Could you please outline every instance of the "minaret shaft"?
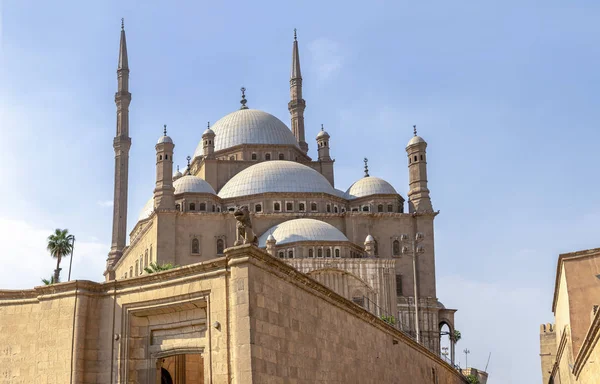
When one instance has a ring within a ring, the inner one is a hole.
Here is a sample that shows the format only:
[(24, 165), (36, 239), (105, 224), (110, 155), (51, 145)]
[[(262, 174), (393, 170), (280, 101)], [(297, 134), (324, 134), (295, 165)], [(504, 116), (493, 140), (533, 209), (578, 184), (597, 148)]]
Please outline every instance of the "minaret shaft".
[(304, 112), (306, 105), (305, 101), (302, 97), (302, 81), (298, 44), (296, 37), (296, 31), (294, 31), (294, 37), (291, 74), (290, 79), (290, 101), (287, 106), (291, 116), (291, 129), (301, 149), (304, 153), (308, 153), (308, 145), (305, 139), (304, 116)]
[(114, 266), (121, 256), (126, 244), (127, 228), (128, 173), (129, 153), (131, 142), (129, 135), (129, 107), (131, 99), (131, 95), (129, 92), (129, 72), (127, 52), (125, 32), (122, 27), (119, 55), (119, 60), (117, 72), (118, 87), (115, 97), (115, 102), (117, 111), (116, 135), (113, 141), (113, 146), (115, 153), (115, 170), (114, 189), (113, 212), (113, 225), (111, 247), (107, 261), (105, 276), (108, 281), (114, 279)]

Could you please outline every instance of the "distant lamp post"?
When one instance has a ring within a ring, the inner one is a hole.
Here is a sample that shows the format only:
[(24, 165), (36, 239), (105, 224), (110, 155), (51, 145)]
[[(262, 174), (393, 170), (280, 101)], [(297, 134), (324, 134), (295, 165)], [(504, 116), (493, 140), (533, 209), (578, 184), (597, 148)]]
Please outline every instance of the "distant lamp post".
[(70, 260), (68, 276), (68, 281), (70, 281), (71, 277), (71, 271), (73, 256), (74, 245), (75, 241), (75, 237), (73, 235), (72, 238), (71, 251)]
[(471, 351), (465, 348), (463, 352), (465, 353), (465, 369), (469, 368), (468, 367), (468, 362), (467, 357), (468, 359), (468, 355), (470, 352)]
[(417, 276), (416, 265), (416, 258), (417, 254), (421, 254), (425, 251), (423, 246), (419, 245), (423, 240), (424, 236), (422, 232), (416, 232), (413, 240), (406, 234), (401, 234), (402, 249), (402, 253), (405, 254), (412, 253), (413, 279), (414, 300), (415, 304), (415, 322), (416, 340), (419, 344), (420, 340), (419, 317), (418, 302)]

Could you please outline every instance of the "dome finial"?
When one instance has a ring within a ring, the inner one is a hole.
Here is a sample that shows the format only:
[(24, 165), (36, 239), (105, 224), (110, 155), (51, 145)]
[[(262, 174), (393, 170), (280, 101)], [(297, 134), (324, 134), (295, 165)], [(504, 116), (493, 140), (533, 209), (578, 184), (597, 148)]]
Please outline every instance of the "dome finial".
[(365, 156), (364, 160), (363, 160), (365, 165), (364, 166), (365, 177), (369, 177), (368, 168), (368, 160)]
[(321, 131), (324, 131), (324, 127), (322, 123), (321, 126)]
[(246, 105), (247, 101), (245, 95), (246, 88), (245, 87), (241, 87), (242, 98), (240, 102), (242, 105), (240, 109), (248, 109), (248, 107)]
[(297, 30), (298, 29), (294, 28), (294, 40), (297, 41)]
[(417, 132), (416, 125), (413, 125), (413, 130), (414, 136), (417, 136)]
[(208, 121), (207, 126), (208, 129), (210, 129), (210, 121)]
[(177, 165), (177, 172), (179, 172), (179, 165)]
[(164, 136), (167, 136), (167, 126), (168, 125), (164, 124), (164, 128), (163, 133)]
[(124, 18), (121, 18), (121, 29), (123, 32), (124, 28)]
[(191, 156), (188, 155), (186, 158), (187, 162), (187, 174), (190, 175), (191, 175), (191, 171), (190, 166)]

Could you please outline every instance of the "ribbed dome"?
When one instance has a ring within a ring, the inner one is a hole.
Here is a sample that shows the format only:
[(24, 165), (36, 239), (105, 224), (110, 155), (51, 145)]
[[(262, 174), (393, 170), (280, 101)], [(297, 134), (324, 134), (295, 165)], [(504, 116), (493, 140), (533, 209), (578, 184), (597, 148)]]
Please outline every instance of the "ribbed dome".
[(414, 135), (410, 140), (407, 145), (407, 147), (416, 144), (421, 143), (425, 143), (425, 141), (422, 137)]
[(179, 178), (173, 183), (175, 190), (175, 194), (186, 193), (205, 193), (216, 194), (216, 193), (210, 184), (201, 178), (196, 176), (187, 175)]
[(141, 221), (146, 219), (151, 216), (154, 210), (154, 199), (152, 196), (146, 203), (140, 212), (138, 219), (138, 221)]
[(158, 139), (157, 144), (168, 143), (173, 143), (172, 139), (168, 136), (167, 135), (163, 135)]
[[(295, 137), (290, 130), (281, 120), (270, 114), (259, 110), (249, 109), (241, 109), (227, 115), (216, 122), (211, 128), (215, 135), (215, 151), (217, 151), (235, 146), (241, 144), (265, 144), (298, 145)], [(194, 157), (202, 155), (202, 142), (200, 142), (195, 151)]]
[(266, 240), (271, 233), (275, 239), (277, 245), (302, 241), (341, 241), (339, 242), (349, 241), (345, 235), (331, 224), (319, 220), (303, 218), (286, 221), (274, 226), (265, 232), (259, 239), (259, 247), (266, 247)]
[(309, 167), (292, 161), (275, 160), (273, 161), (267, 161), (256, 164), (242, 171), (229, 180), (218, 193), (219, 197), (224, 198), (229, 198), (253, 195), (262, 193), (275, 192), (326, 193), (332, 195), (337, 196), (336, 191), (322, 174)]
[(346, 199), (354, 199), (366, 196), (374, 195), (379, 194), (398, 194), (394, 188), (386, 181), (380, 178), (374, 177), (368, 176), (370, 177), (364, 177), (353, 184), (350, 187), (345, 194)]

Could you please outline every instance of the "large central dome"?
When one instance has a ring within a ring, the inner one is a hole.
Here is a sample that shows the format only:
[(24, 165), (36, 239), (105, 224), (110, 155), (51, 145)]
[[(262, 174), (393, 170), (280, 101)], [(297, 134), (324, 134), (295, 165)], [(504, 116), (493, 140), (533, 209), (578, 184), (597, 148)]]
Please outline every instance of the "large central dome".
[[(215, 134), (215, 151), (217, 151), (242, 144), (268, 144), (291, 145), (298, 146), (296, 139), (290, 129), (280, 120), (276, 117), (263, 111), (252, 109), (241, 109), (227, 115), (216, 122), (211, 128)], [(203, 155), (202, 140), (197, 147), (193, 157)]]
[(276, 160), (262, 162), (245, 169), (229, 180), (221, 189), (217, 195), (222, 198), (229, 198), (254, 195), (256, 194), (273, 192), (286, 193), (326, 193), (334, 196), (338, 196), (337, 192), (331, 185), (324, 176), (315, 170), (305, 165), (291, 161)]

